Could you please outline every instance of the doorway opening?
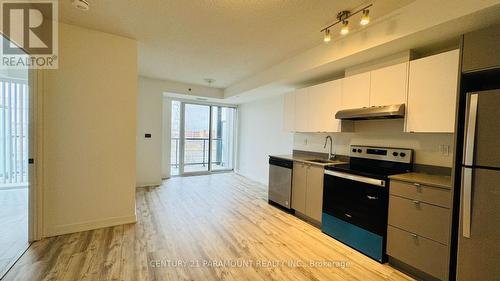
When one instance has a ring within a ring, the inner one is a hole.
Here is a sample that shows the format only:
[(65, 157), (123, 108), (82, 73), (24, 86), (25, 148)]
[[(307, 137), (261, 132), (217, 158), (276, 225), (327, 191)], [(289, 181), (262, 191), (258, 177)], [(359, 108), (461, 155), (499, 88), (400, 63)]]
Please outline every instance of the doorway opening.
[[(29, 69), (0, 69), (0, 279), (29, 246), (29, 210), (30, 176), (28, 163), (30, 138), (29, 139), (30, 112)], [(0, 42), (6, 39), (0, 36)]]
[(234, 167), (234, 160), (236, 113), (236, 108), (226, 106), (194, 103), (172, 100), (171, 137), (171, 172), (172, 176), (201, 174), (224, 171), (232, 171)]

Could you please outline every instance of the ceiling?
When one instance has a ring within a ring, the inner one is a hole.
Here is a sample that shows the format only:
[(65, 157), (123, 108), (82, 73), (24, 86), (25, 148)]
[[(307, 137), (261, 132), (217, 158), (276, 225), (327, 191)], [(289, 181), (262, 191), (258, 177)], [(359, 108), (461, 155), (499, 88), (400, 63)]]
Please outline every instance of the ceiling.
[[(338, 11), (345, 9), (354, 9), (367, 2), (363, 0), (345, 0), (339, 1), (323, 0), (181, 0), (89, 0), (91, 8), (88, 12), (79, 11), (71, 5), (71, 0), (60, 0), (60, 21), (139, 40), (139, 74), (149, 77), (195, 84), (206, 85), (205, 78), (217, 79), (213, 87), (225, 88), (247, 77), (321, 43), (322, 38), (319, 30), (325, 25), (331, 23)], [(402, 1), (393, 0), (376, 0), (396, 6)]]

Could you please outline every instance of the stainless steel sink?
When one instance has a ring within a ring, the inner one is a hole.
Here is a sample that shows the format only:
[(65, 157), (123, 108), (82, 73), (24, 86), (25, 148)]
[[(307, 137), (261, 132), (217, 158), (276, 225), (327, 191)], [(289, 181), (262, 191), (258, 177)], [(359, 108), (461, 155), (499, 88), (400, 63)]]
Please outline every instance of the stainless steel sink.
[(318, 163), (325, 164), (332, 164), (340, 162), (338, 160), (334, 160), (320, 159), (308, 159), (310, 160), (306, 160), (306, 161)]

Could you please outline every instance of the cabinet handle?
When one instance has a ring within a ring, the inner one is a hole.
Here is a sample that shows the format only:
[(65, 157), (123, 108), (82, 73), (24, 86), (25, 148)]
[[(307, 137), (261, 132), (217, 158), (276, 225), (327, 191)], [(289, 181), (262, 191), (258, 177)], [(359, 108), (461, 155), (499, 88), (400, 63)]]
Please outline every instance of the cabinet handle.
[(346, 213), (345, 216), (349, 218), (352, 218), (352, 215)]
[(472, 176), (473, 168), (463, 168), (462, 192), (463, 194), (462, 213), (463, 211), (462, 218), (462, 236), (466, 238), (470, 238), (471, 234), (471, 214), (472, 202), (471, 204), (472, 196), (472, 184), (473, 174)]
[(417, 237), (418, 239), (418, 235), (413, 233), (412, 232), (411, 236), (416, 239)]
[(419, 183), (414, 183), (413, 185), (418, 188), (422, 187), (421, 186), (421, 184)]
[(415, 200), (412, 202), (416, 205), (420, 205), (420, 201), (416, 200)]
[(367, 198), (371, 200), (377, 200), (378, 198), (379, 197), (373, 196), (371, 196), (367, 195)]

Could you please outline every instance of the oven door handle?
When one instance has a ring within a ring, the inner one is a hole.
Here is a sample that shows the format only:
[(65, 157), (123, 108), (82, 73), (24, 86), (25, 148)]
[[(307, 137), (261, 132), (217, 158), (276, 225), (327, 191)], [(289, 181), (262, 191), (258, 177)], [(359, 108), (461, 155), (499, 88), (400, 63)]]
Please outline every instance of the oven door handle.
[(364, 183), (377, 186), (385, 187), (385, 181), (383, 180), (375, 179), (367, 177), (350, 174), (346, 173), (328, 170), (325, 170), (325, 175), (327, 175), (346, 179), (350, 180)]

